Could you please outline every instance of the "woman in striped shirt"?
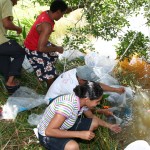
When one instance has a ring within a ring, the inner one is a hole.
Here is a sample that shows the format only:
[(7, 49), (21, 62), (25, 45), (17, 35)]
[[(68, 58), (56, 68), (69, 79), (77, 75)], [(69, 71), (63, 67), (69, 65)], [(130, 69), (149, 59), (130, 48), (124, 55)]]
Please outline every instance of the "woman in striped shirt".
[[(102, 97), (103, 91), (99, 84), (94, 82), (87, 82), (83, 85), (79, 85), (74, 88), (74, 93), (68, 95), (64, 95), (57, 98), (48, 106), (38, 126), (39, 138), (41, 145), (42, 145), (48, 150), (79, 150), (79, 146), (78, 143), (73, 139), (78, 138), (86, 140), (90, 140), (94, 138), (95, 136), (94, 132), (92, 132), (100, 126), (104, 126), (117, 133), (121, 131), (121, 129), (118, 125), (114, 124), (111, 124), (107, 123), (94, 115), (93, 114), (90, 109), (94, 108), (95, 106), (99, 104)], [(81, 117), (83, 113), (86, 117), (86, 118)]]

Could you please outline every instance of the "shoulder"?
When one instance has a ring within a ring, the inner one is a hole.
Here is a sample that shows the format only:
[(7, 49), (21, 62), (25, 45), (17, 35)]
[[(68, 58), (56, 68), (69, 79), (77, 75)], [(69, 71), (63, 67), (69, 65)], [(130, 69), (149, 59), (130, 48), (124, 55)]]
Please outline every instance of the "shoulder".
[[(67, 116), (67, 119), (74, 110), (74, 102), (73, 97), (70, 96), (72, 95), (64, 95), (66, 96), (62, 96), (58, 98), (57, 99), (55, 102), (55, 112), (61, 114), (63, 114), (66, 118)], [(60, 101), (58, 100), (61, 99)]]
[(2, 11), (2, 18), (4, 18), (8, 17), (13, 16), (12, 9), (13, 6), (11, 1), (9, 0), (3, 0), (0, 2), (0, 6), (2, 10), (1, 13)]
[(56, 99), (58, 99), (58, 103), (61, 105), (67, 106), (70, 107), (74, 107), (74, 103), (76, 100), (76, 96), (73, 92), (72, 94), (66, 94), (61, 96)]
[(13, 6), (13, 5), (11, 0), (1, 0), (1, 2), (2, 6), (6, 6), (6, 4), (8, 8), (7, 9), (14, 7)]

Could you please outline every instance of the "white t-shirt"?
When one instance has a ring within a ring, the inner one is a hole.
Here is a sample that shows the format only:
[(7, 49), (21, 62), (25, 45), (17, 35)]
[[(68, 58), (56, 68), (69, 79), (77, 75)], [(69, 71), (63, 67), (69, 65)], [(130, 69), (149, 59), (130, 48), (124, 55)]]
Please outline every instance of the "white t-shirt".
[(78, 85), (79, 85), (79, 83), (76, 77), (76, 68), (72, 69), (68, 71), (61, 74), (53, 83), (50, 87), (45, 97), (46, 102), (47, 101), (51, 98), (53, 99), (54, 98), (61, 95), (73, 93), (73, 89)]

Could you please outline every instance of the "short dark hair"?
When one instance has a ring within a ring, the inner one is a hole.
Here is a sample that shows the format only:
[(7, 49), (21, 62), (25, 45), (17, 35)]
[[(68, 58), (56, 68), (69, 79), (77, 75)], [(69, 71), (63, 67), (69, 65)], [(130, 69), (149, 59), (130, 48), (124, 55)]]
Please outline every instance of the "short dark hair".
[(99, 84), (100, 83), (93, 82), (89, 82), (89, 81), (85, 83), (86, 84), (76, 86), (73, 91), (76, 93), (74, 94), (80, 98), (89, 98), (91, 100), (97, 99), (101, 97), (103, 93), (103, 90)]
[(50, 11), (55, 12), (58, 10), (62, 11), (60, 12), (65, 12), (66, 11), (68, 7), (66, 3), (62, 0), (55, 0), (51, 3), (50, 10)]

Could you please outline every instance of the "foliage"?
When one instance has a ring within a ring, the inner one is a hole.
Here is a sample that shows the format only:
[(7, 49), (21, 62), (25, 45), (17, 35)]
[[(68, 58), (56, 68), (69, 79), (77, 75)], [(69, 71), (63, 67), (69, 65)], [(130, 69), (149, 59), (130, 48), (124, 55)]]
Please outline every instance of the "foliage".
[[(131, 15), (134, 13), (138, 14), (139, 11), (141, 7), (144, 7), (145, 12), (144, 13), (149, 23), (149, 14), (150, 16), (149, 9), (150, 5), (148, 1), (149, 0), (135, 0), (137, 1), (125, 0), (120, 1), (116, 0), (102, 0), (104, 1), (98, 0), (93, 1), (85, 0), (66, 0), (66, 3), (73, 9), (71, 10), (75, 10), (79, 8), (83, 8), (83, 15), (86, 17), (87, 25), (86, 24), (83, 30), (82, 28), (82, 32), (85, 32), (88, 36), (88, 34), (92, 35), (96, 37), (101, 37), (106, 40), (110, 40), (113, 38), (117, 37), (118, 34), (124, 26), (129, 26), (129, 23), (126, 17)], [(34, 2), (38, 2), (42, 5), (50, 5), (50, 4), (52, 0), (34, 0)]]
[[(136, 56), (141, 57), (145, 59), (149, 58), (148, 57), (147, 55), (148, 47), (148, 42), (150, 42), (149, 38), (145, 36), (141, 32), (137, 32), (137, 33), (134, 31), (128, 31), (124, 36), (119, 38), (120, 44), (117, 46), (116, 47), (117, 56), (119, 59), (124, 60), (126, 58), (128, 58), (129, 61), (131, 59), (133, 55), (138, 55)], [(124, 55), (125, 50), (126, 52)], [(126, 50), (127, 48), (127, 52)]]
[[(36, 114), (40, 114), (45, 110), (46, 106), (42, 104), (42, 106), (35, 108), (34, 109), (18, 113), (17, 118), (13, 121), (9, 121), (1, 120), (0, 123), (0, 149), (8, 149), (33, 150), (44, 150), (44, 149), (39, 143), (33, 131), (34, 126), (29, 125), (28, 121), (27, 123), (28, 117), (29, 115), (34, 113)], [(86, 149), (95, 150), (106, 150), (110, 149), (115, 150), (119, 145), (118, 146), (118, 141), (110, 137), (110, 133), (108, 129), (101, 127), (96, 132), (96, 138), (90, 142), (88, 141), (81, 142), (80, 145), (81, 150), (88, 150)], [(21, 79), (21, 83), (25, 86), (29, 87), (33, 89), (37, 92), (43, 94), (46, 92), (46, 86), (39, 82), (37, 82), (36, 76), (32, 73), (28, 73), (24, 70), (23, 70)], [(1, 104), (5, 103), (8, 96), (6, 93), (4, 96), (4, 89), (0, 89), (1, 100)], [(68, 66), (73, 67), (73, 63), (71, 61), (72, 65), (68, 65)], [(76, 61), (74, 62), (78, 61), (80, 60), (74, 60)], [(82, 62), (81, 59), (80, 62)], [(69, 69), (71, 68), (66, 68)]]
[(85, 34), (85, 32), (81, 29), (83, 28), (79, 28), (73, 29), (75, 28), (70, 28), (68, 29), (70, 32), (70, 34), (67, 34), (64, 39), (63, 42), (63, 46), (67, 48), (65, 49), (72, 50), (78, 50), (84, 53), (89, 50), (89, 51), (93, 51), (94, 49), (89, 37), (91, 36), (89, 34), (89, 36)]
[[(78, 66), (86, 65), (85, 64), (84, 59), (80, 58), (77, 58), (71, 61), (66, 60), (68, 59), (64, 59), (60, 61), (60, 60), (57, 61), (56, 66), (57, 73), (60, 74), (65, 71), (75, 68)], [(64, 65), (67, 64), (67, 66)]]
[(15, 21), (13, 22), (18, 26), (22, 26), (22, 33), (20, 35), (16, 35), (16, 32), (14, 31), (8, 30), (7, 35), (8, 38), (11, 39), (15, 40), (21, 45), (23, 45), (24, 40), (26, 37), (26, 36), (30, 29), (33, 24), (34, 20), (36, 16), (33, 18), (25, 18), (18, 20), (18, 19)]

